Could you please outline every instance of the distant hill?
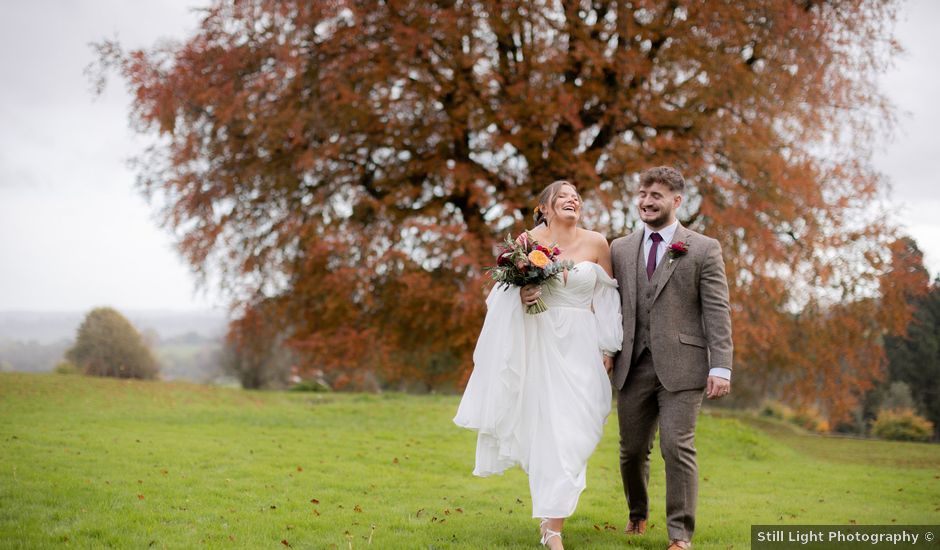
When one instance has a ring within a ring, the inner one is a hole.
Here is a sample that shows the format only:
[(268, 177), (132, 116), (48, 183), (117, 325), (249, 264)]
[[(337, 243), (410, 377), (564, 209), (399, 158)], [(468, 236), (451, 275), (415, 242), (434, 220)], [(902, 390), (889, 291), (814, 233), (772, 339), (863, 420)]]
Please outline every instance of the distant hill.
[[(14, 311), (0, 313), (0, 340), (27, 342), (33, 341), (41, 344), (45, 344), (74, 339), (77, 328), (87, 312), (41, 312)], [(168, 339), (194, 333), (208, 339), (218, 338), (226, 332), (227, 320), (225, 313), (212, 311), (190, 312), (150, 310), (130, 310), (121, 312), (142, 332), (153, 330), (163, 339)]]

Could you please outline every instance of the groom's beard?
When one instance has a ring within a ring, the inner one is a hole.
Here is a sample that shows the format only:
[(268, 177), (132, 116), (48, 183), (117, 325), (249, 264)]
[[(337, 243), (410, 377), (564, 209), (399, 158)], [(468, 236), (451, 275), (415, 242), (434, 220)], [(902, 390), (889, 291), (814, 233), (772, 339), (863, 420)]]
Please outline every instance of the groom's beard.
[(640, 213), (641, 219), (644, 223), (654, 229), (659, 229), (665, 227), (670, 221), (672, 213), (672, 209), (661, 209), (656, 212), (648, 211), (644, 212), (641, 208)]

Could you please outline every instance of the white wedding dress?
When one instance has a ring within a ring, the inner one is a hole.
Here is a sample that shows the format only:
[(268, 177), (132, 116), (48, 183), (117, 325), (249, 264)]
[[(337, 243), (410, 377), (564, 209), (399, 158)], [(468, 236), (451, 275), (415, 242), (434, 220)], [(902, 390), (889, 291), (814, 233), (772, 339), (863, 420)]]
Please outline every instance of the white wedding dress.
[(474, 476), (484, 476), (500, 473), (518, 463), (529, 475), (533, 517), (563, 518), (572, 515), (585, 485), (587, 461), (600, 440), (611, 405), (611, 386), (602, 362), (602, 353), (614, 354), (622, 346), (622, 323), (617, 284), (598, 264), (584, 260), (573, 267), (565, 285), (560, 279), (549, 281), (543, 288), (542, 297), (549, 310), (537, 315), (524, 314), (518, 288), (492, 290), (487, 299), (487, 315), (473, 355), (474, 368), (454, 420), (457, 425), (478, 431)]

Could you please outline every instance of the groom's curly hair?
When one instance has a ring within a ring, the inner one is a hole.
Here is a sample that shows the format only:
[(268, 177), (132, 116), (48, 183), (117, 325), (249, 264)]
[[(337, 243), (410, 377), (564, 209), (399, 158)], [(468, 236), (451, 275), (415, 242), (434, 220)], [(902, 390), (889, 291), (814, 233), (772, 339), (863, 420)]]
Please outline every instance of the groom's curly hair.
[(660, 166), (644, 170), (640, 176), (640, 187), (645, 188), (655, 184), (660, 183), (670, 188), (671, 192), (678, 193), (684, 192), (685, 184), (683, 176), (677, 169), (667, 166)]

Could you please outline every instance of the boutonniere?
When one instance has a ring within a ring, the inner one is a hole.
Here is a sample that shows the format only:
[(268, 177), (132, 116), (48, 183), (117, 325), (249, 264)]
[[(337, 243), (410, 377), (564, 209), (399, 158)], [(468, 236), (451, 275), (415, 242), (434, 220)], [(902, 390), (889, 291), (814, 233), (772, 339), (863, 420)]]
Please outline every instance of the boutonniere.
[(669, 245), (668, 250), (669, 258), (670, 256), (669, 262), (670, 264), (678, 258), (688, 253), (688, 245), (682, 241), (678, 241)]

